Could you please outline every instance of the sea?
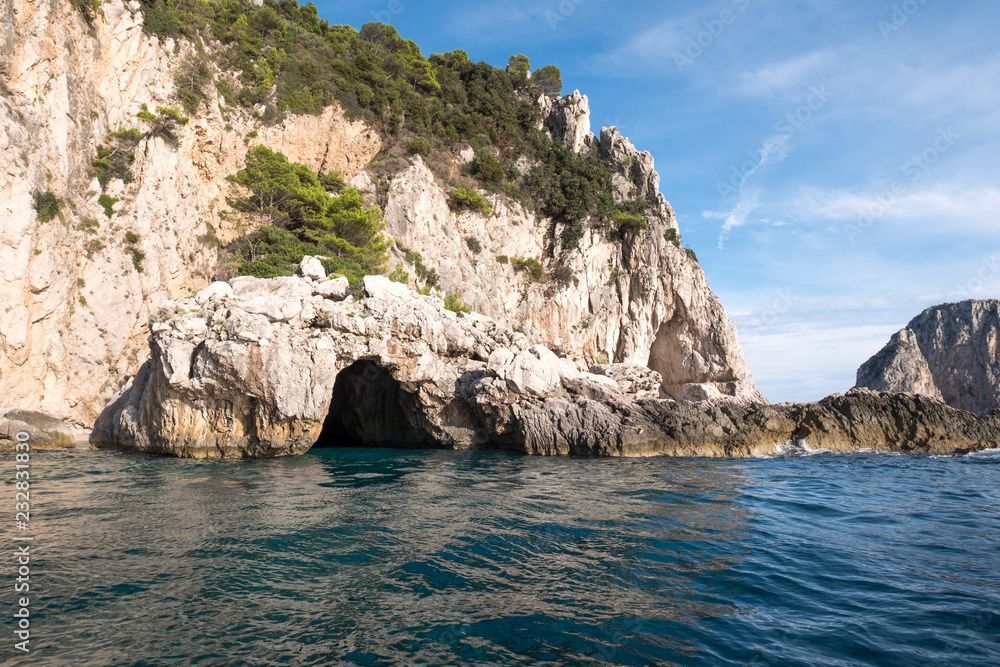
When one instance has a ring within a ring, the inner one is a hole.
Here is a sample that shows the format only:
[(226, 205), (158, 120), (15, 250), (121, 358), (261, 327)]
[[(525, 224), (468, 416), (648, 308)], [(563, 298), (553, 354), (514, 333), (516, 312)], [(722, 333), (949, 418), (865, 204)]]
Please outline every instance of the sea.
[[(25, 532), (14, 529), (14, 455), (1, 453), (9, 525), (2, 578), (5, 614), (0, 661), (12, 665), (802, 665), (1000, 665), (1000, 450), (953, 458), (817, 453), (792, 448), (788, 455), (755, 460), (544, 458), (502, 453), (348, 448), (315, 450), (303, 456), (266, 460), (196, 461), (80, 449), (31, 453), (30, 524)], [(30, 543), (30, 594), (15, 593), (15, 545)], [(16, 649), (19, 598), (27, 596), (30, 618), (29, 654)]]

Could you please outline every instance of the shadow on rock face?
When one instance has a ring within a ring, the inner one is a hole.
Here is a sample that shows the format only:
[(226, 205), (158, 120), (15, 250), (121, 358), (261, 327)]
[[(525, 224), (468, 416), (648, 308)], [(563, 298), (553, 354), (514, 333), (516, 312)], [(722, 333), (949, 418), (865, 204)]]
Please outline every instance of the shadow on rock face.
[(425, 419), (413, 393), (408, 393), (389, 371), (372, 361), (360, 360), (338, 374), (333, 391), (330, 409), (315, 448), (340, 447), (398, 447), (431, 448), (441, 446), (420, 425)]

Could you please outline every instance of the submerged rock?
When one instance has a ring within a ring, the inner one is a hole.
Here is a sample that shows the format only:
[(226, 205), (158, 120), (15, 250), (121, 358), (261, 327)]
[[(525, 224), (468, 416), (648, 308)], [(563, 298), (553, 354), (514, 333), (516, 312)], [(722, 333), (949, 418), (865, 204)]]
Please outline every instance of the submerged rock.
[(1000, 335), (1000, 300), (970, 300), (964, 302), (937, 306), (926, 310), (910, 322), (906, 328), (895, 334), (884, 348), (859, 368), (856, 386), (881, 391), (914, 393), (942, 400), (952, 407), (984, 415), (1000, 407), (1000, 361), (997, 354), (997, 342)]
[(366, 299), (334, 301), (316, 293), (313, 283), (305, 278), (235, 279), (232, 297), (164, 304), (151, 318), (150, 359), (99, 418), (90, 440), (95, 447), (125, 449), (190, 457), (253, 457), (303, 453), (313, 446), (347, 445), (436, 447), (453, 449), (498, 448), (543, 455), (647, 456), (651, 455), (751, 457), (773, 454), (792, 441), (834, 451), (871, 450), (949, 454), (995, 447), (1000, 441), (1000, 417), (979, 418), (927, 397), (856, 390), (812, 404), (771, 406), (760, 402), (726, 400), (694, 403), (655, 398), (661, 387), (660, 374), (645, 367), (620, 364), (597, 365), (588, 372), (505, 325), (478, 313), (462, 314), (445, 310), (440, 300), (420, 295), (379, 275), (365, 278)]

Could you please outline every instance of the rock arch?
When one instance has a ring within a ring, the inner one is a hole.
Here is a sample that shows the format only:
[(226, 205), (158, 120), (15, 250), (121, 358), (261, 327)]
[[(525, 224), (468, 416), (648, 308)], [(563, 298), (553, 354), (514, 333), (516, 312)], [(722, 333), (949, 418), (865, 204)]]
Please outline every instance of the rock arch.
[(375, 361), (363, 359), (355, 362), (338, 373), (332, 393), (330, 408), (315, 448), (360, 446), (379, 447), (437, 447), (441, 446), (427, 431), (423, 423), (426, 419), (413, 391), (409, 391), (384, 367)]

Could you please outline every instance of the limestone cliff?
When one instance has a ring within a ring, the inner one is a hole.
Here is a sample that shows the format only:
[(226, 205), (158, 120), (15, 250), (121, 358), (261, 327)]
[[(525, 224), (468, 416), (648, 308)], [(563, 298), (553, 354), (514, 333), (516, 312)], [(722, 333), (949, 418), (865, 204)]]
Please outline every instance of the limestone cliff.
[[(225, 208), (226, 176), (242, 167), (247, 142), (255, 131), (262, 142), (315, 169), (336, 169), (350, 178), (363, 168), (382, 146), (379, 136), (360, 123), (349, 123), (332, 107), (320, 116), (291, 117), (280, 126), (268, 127), (213, 96), (180, 132), (176, 148), (160, 137), (144, 138), (137, 147), (133, 182), (111, 181), (107, 193), (118, 200), (110, 220), (97, 202), (100, 190), (90, 165), (110, 131), (139, 126), (135, 117), (142, 104), (175, 106), (173, 73), (191, 45), (160, 42), (144, 33), (138, 3), (106, 2), (92, 28), (86, 25), (71, 5), (63, 0), (1, 0), (0, 9), (0, 223), (0, 407), (38, 410), (88, 427), (125, 380), (137, 370), (147, 355), (147, 320), (159, 302), (193, 293), (210, 282), (218, 252), (206, 239), (208, 222), (225, 238), (229, 226), (217, 214)], [(34, 211), (32, 193), (50, 190), (64, 202), (57, 218), (41, 224)], [(138, 267), (132, 262), (132, 247), (145, 256)], [(140, 237), (133, 247), (124, 240), (128, 230)]]
[(1000, 407), (1000, 362), (997, 355), (998, 336), (1000, 332), (1000, 300), (970, 300), (961, 303), (947, 304), (929, 308), (911, 321), (906, 328), (895, 334), (884, 348), (859, 368), (857, 376), (857, 386), (880, 391), (914, 393), (936, 398), (953, 407), (984, 415)]
[[(390, 183), (383, 202), (389, 234), (407, 249), (420, 252), (426, 264), (438, 270), (445, 292), (457, 292), (472, 309), (525, 331), (530, 338), (586, 366), (600, 360), (648, 366), (662, 375), (664, 394), (676, 399), (697, 400), (722, 397), (761, 401), (737, 341), (736, 330), (708, 285), (701, 267), (680, 244), (675, 213), (659, 191), (659, 179), (649, 152), (640, 152), (614, 128), (603, 128), (599, 140), (591, 134), (588, 101), (577, 92), (557, 102), (544, 104), (554, 136), (576, 151), (599, 150), (603, 159), (613, 167), (616, 199), (653, 197), (658, 202), (645, 231), (619, 240), (601, 229), (587, 226), (577, 247), (564, 251), (555, 246), (563, 228), (505, 197), (486, 193), (493, 213), (453, 212), (447, 204), (448, 195), (420, 159)], [(563, 285), (536, 281), (496, 258), (539, 258), (548, 272), (561, 265), (572, 270)], [(471, 250), (465, 239), (478, 240), (480, 251)], [(363, 188), (372, 181), (364, 176), (354, 182)]]
[[(139, 126), (136, 115), (142, 107), (177, 106), (173, 74), (194, 47), (186, 42), (159, 41), (143, 32), (138, 2), (107, 1), (91, 27), (63, 0), (0, 0), (0, 202), (0, 408), (36, 410), (88, 427), (126, 380), (137, 372), (147, 355), (148, 320), (162, 301), (184, 299), (211, 282), (218, 258), (210, 228), (224, 241), (236, 232), (226, 215), (227, 175), (241, 169), (247, 145), (260, 142), (316, 170), (338, 170), (347, 180), (357, 177), (381, 150), (384, 140), (364, 123), (347, 121), (336, 107), (318, 116), (291, 116), (276, 126), (264, 126), (257, 115), (229, 105), (213, 91), (187, 124), (178, 129), (178, 145), (152, 135), (138, 143), (131, 184), (112, 179), (106, 193), (117, 200), (109, 218), (98, 201), (101, 190), (90, 164), (110, 132)], [(601, 360), (648, 366), (661, 374), (664, 394), (677, 398), (760, 398), (736, 340), (736, 333), (696, 262), (680, 247), (675, 215), (660, 193), (651, 155), (639, 151), (612, 127), (592, 136), (586, 97), (575, 93), (557, 102), (543, 97), (544, 127), (574, 151), (596, 150), (614, 168), (617, 196), (656, 197), (659, 204), (647, 230), (619, 242), (588, 228), (577, 248), (557, 258), (573, 272), (565, 287), (534, 281), (495, 260), (498, 255), (538, 258), (550, 274), (556, 264), (557, 226), (506, 198), (486, 193), (494, 211), (490, 216), (450, 211), (446, 191), (419, 158), (372, 196), (384, 206), (389, 234), (402, 246), (422, 253), (425, 264), (439, 273), (444, 291), (457, 293), (477, 311), (524, 331), (532, 343), (544, 344), (584, 366)], [(33, 194), (49, 190), (63, 203), (57, 217), (43, 224), (34, 213)], [(483, 250), (473, 254), (465, 239), (478, 238)]]
[(750, 457), (800, 450), (907, 452), (957, 454), (1000, 445), (1000, 415), (981, 418), (920, 396), (856, 391), (812, 404), (775, 406), (731, 401), (679, 402), (655, 397), (662, 379), (649, 368), (621, 364), (594, 366), (587, 372), (507, 326), (482, 315), (449, 312), (438, 299), (418, 294), (382, 276), (365, 277), (366, 299), (346, 298), (346, 280), (326, 280), (316, 272), (315, 278), (237, 279), (209, 287), (194, 298), (165, 304), (152, 316), (151, 359), (98, 421), (90, 441), (97, 447), (196, 457), (261, 457), (303, 453), (314, 446), (404, 446), (455, 449), (500, 448), (540, 455), (648, 456), (653, 455)]

